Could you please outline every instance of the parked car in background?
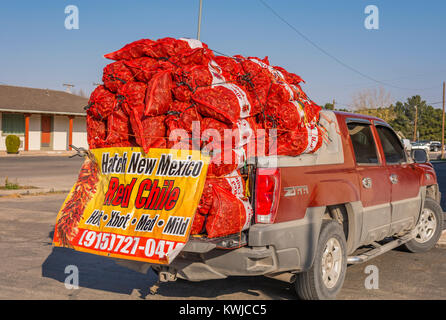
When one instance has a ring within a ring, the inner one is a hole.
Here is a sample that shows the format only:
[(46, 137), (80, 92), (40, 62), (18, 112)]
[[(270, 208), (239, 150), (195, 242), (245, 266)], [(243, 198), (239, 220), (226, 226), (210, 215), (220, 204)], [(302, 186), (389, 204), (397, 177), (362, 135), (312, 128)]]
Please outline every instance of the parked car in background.
[(430, 150), (430, 143), (425, 141), (419, 141), (415, 142), (411, 142), (412, 150), (418, 149), (422, 149), (426, 151), (427, 154)]
[(441, 151), (441, 142), (436, 141), (432, 141), (430, 144), (430, 151), (436, 152)]

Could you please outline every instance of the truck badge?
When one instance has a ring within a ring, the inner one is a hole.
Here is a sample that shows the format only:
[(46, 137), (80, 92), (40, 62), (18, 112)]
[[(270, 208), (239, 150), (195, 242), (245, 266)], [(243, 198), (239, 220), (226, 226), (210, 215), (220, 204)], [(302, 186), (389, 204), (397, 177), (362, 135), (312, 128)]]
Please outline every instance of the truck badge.
[(299, 195), (309, 194), (308, 187), (309, 186), (306, 185), (302, 186), (297, 186), (285, 187), (284, 189), (285, 193), (284, 195), (285, 197), (289, 197)]

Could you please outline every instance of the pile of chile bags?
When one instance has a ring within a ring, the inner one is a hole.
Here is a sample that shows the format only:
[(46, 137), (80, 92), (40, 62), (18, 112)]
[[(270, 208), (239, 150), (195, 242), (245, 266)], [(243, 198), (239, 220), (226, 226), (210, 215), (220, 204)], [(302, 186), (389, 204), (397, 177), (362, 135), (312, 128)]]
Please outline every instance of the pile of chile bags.
[[(216, 55), (204, 44), (197, 40), (165, 38), (155, 41), (143, 38), (104, 56), (114, 61), (103, 69), (103, 83), (92, 92), (87, 108), (87, 129), (89, 148), (140, 146), (147, 152), (151, 148), (187, 148), (207, 151), (212, 155), (202, 196), (193, 223), (191, 234), (205, 234), (211, 238), (237, 233), (249, 227), (253, 211), (246, 195), (246, 183), (239, 170), (245, 164), (248, 142), (262, 138), (264, 150), (262, 155), (281, 155), (296, 156), (303, 153), (313, 153), (322, 145), (322, 133), (318, 125), (320, 107), (311, 101), (301, 89), (302, 78), (279, 67), (270, 65), (267, 57), (263, 59), (239, 56), (229, 57)], [(225, 137), (223, 133), (225, 129), (233, 129), (233, 136)], [(231, 163), (219, 163), (227, 155), (232, 159)], [(186, 137), (175, 134), (175, 128), (187, 133)], [(270, 129), (277, 129), (272, 140), (269, 136)], [(194, 130), (201, 139), (190, 139)], [(221, 134), (221, 140), (211, 133), (216, 131)], [(259, 142), (249, 143), (258, 148)], [(255, 149), (248, 152), (261, 152)]]

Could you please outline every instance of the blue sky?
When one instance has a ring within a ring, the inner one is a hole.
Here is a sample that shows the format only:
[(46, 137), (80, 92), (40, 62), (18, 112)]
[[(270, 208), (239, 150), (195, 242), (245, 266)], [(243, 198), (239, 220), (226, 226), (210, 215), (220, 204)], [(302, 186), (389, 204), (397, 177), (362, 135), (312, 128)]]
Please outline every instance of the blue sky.
[[(446, 80), (446, 18), (446, 0), (415, 1), (411, 0), (324, 0), (305, 1), (265, 0), (279, 15), (328, 53), (367, 76), (391, 85), (385, 86), (365, 78), (343, 66), (314, 47), (279, 19), (257, 0), (233, 1), (203, 0), (203, 12), (201, 40), (217, 51), (230, 55), (239, 54), (250, 56), (268, 56), (272, 65), (279, 65), (301, 76), (307, 83), (302, 87), (317, 103), (324, 104), (335, 99), (339, 105), (349, 105), (355, 92), (367, 88), (382, 87), (391, 93), (393, 100), (405, 100), (408, 96), (419, 94), (430, 103), (442, 100), (442, 81)], [(127, 43), (143, 38), (182, 37), (196, 38), (199, 0), (176, 0), (162, 1), (154, 0), (100, 1), (50, 0), (28, 1), (3, 1), (0, 5), (0, 83), (33, 87), (63, 90), (62, 84), (68, 82), (89, 93), (93, 88), (93, 82), (100, 82), (103, 67), (112, 61), (104, 59), (103, 54), (116, 50)], [(67, 5), (76, 5), (79, 9), (79, 30), (66, 30), (64, 26), (65, 16), (64, 10)], [(379, 30), (368, 30), (363, 26), (366, 15), (363, 11), (367, 5), (376, 5), (379, 10)]]

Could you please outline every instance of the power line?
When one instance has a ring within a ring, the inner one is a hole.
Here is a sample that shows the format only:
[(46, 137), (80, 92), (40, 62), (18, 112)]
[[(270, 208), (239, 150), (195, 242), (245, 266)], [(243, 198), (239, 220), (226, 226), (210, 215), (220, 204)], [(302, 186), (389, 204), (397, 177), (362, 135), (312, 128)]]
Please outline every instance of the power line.
[[(357, 87), (361, 87), (366, 88), (375, 87), (375, 85), (370, 85), (370, 86), (363, 83), (364, 84), (355, 83), (357, 84), (354, 84), (344, 85), (340, 87), (342, 88)], [(425, 91), (429, 90), (438, 89), (438, 86), (430, 86), (432, 87), (419, 88), (414, 89), (416, 88), (409, 89), (411, 88), (406, 88), (403, 90), (421, 91)], [(394, 78), (393, 80), (395, 80)]]
[[(442, 70), (433, 71), (426, 73), (418, 74), (414, 74), (402, 76), (395, 78), (389, 79), (385, 79), (382, 81), (395, 81), (407, 79), (411, 79), (414, 80), (435, 74), (446, 73), (446, 68)], [(419, 90), (423, 90), (438, 89), (438, 85), (434, 85), (436, 86), (426, 87), (428, 88), (416, 89)], [(355, 83), (353, 84), (349, 84), (345, 85), (345, 87), (349, 87), (354, 86), (363, 85), (365, 84), (361, 84)]]
[(418, 90), (420, 89), (409, 88), (405, 88), (392, 85), (374, 78), (364, 73), (342, 61), (322, 48), (301, 32), (286, 20), (282, 17), (271, 7), (263, 0), (259, 0), (262, 4), (284, 23), (287, 25), (301, 37), (317, 49), (341, 65), (355, 73), (356, 73), (367, 79), (385, 86), (391, 87), (402, 90)]

